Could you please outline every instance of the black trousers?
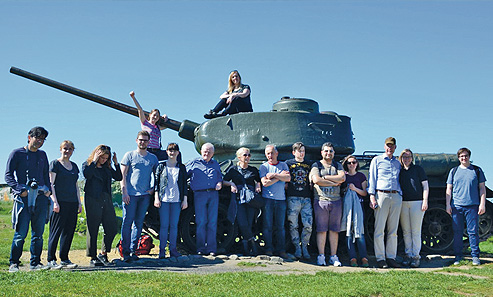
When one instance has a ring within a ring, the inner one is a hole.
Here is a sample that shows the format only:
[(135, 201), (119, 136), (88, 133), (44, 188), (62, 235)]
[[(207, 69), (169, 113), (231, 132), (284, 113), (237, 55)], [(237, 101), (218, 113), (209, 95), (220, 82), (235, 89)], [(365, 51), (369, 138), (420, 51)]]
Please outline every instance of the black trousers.
[(226, 102), (226, 99), (221, 99), (218, 103), (214, 108), (213, 111), (217, 113), (224, 109), (225, 110), (221, 113), (222, 115), (235, 114), (241, 112), (251, 112), (253, 111), (249, 99), (245, 98), (236, 98), (236, 99), (232, 101), (232, 103), (228, 105)]
[(113, 241), (117, 233), (117, 227), (116, 216), (111, 197), (111, 195), (103, 192), (99, 197), (86, 196), (84, 200), (84, 205), (86, 213), (87, 223), (87, 238), (86, 242), (87, 246), (86, 251), (86, 255), (92, 259), (97, 259), (97, 243), (99, 228), (101, 224), (103, 225), (104, 233), (102, 245), (102, 251), (110, 252), (112, 247)]
[(78, 211), (78, 202), (67, 202), (59, 201), (60, 209), (58, 213), (52, 212), (50, 219), (49, 235), (48, 242), (48, 261), (57, 260), (55, 255), (59, 240), (60, 240), (60, 248), (59, 255), (61, 261), (69, 260), (68, 255), (72, 242), (77, 221)]

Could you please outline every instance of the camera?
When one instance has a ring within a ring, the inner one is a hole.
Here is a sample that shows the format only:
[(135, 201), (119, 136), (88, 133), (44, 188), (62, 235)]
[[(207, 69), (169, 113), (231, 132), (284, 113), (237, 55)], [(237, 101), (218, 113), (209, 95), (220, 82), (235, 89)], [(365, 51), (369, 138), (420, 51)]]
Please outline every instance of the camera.
[(27, 186), (34, 190), (36, 190), (38, 187), (39, 186), (37, 181), (35, 180), (37, 179), (31, 179), (27, 182)]

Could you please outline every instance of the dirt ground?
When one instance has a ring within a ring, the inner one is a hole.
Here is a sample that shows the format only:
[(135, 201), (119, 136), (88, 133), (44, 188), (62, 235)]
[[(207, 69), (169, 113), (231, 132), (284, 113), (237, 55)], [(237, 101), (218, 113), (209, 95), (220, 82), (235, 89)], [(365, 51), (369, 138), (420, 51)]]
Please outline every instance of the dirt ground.
[[(269, 257), (264, 255), (260, 255), (256, 257), (244, 257), (240, 255), (219, 255), (215, 257), (210, 256), (186, 255), (176, 258), (158, 259), (158, 249), (157, 247), (152, 250), (150, 255), (144, 255), (140, 257), (140, 260), (130, 264), (125, 263), (121, 261), (115, 249), (107, 257), (114, 262), (114, 266), (93, 268), (89, 266), (89, 259), (85, 254), (85, 250), (71, 250), (69, 256), (71, 261), (79, 265), (75, 270), (82, 271), (109, 270), (118, 271), (143, 271), (154, 270), (187, 273), (207, 274), (212, 273), (236, 272), (253, 271), (280, 274), (314, 274), (320, 271), (328, 270), (336, 272), (348, 272), (365, 271), (369, 270), (382, 272), (389, 271), (389, 269), (381, 269), (375, 268), (376, 264), (375, 258), (370, 256), (370, 268), (350, 267), (348, 259), (342, 258), (343, 267), (323, 266), (316, 265), (316, 256), (312, 254), (312, 259), (308, 261), (284, 260), (278, 257)], [(422, 272), (436, 271), (453, 264), (453, 256), (429, 255), (421, 259), (421, 268), (413, 269)], [(20, 260), (25, 264), (20, 267), (23, 272), (29, 270), (29, 253), (24, 252)], [(482, 263), (493, 263), (493, 258), (489, 257), (485, 258), (481, 258)], [(46, 251), (43, 251), (42, 259), (42, 263), (46, 265)], [(404, 270), (408, 268), (400, 268)]]

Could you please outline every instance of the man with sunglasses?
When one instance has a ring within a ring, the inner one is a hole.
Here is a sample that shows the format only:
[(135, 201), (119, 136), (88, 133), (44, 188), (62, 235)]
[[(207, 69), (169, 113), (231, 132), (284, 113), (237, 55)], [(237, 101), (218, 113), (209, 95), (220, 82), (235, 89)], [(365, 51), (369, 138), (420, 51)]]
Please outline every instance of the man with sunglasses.
[[(398, 269), (402, 266), (396, 261), (397, 251), (397, 233), (402, 203), (402, 193), (399, 181), (399, 175), (401, 168), (401, 164), (397, 158), (393, 156), (396, 148), (396, 141), (394, 137), (388, 137), (385, 141), (385, 153), (377, 156), (370, 162), (368, 195), (370, 195), (370, 206), (374, 211), (375, 216), (374, 243), (374, 249), (378, 267), (383, 268), (393, 267)], [(385, 227), (387, 230), (387, 240), (385, 243)]]
[(28, 142), (27, 146), (16, 149), (11, 153), (7, 161), (5, 179), (11, 190), (14, 195), (14, 203), (12, 213), (12, 221), (15, 232), (14, 234), (11, 248), (9, 272), (15, 272), (19, 271), (20, 258), (22, 254), (24, 242), (29, 230), (29, 224), (31, 224), (31, 247), (30, 270), (44, 270), (50, 268), (41, 264), (41, 256), (43, 244), (43, 234), (45, 225), (48, 219), (48, 212), (50, 203), (51, 187), (49, 176), (49, 167), (46, 153), (40, 149), (43, 145), (48, 133), (43, 127), (33, 127), (28, 134)]
[(333, 145), (329, 142), (323, 144), (321, 152), (322, 160), (315, 162), (312, 166), (310, 174), (310, 178), (314, 185), (314, 201), (313, 206), (315, 215), (317, 236), (317, 246), (319, 254), (317, 258), (317, 264), (323, 266), (327, 265), (325, 258), (325, 250), (327, 231), (329, 232), (330, 253), (329, 264), (336, 266), (342, 265), (337, 256), (338, 238), (341, 227), (342, 209), (342, 201), (340, 193), (340, 186), (345, 180), (345, 173), (341, 164), (334, 160), (335, 152)]
[[(308, 249), (312, 228), (313, 219), (312, 212), (312, 191), (309, 178), (309, 175), (312, 163), (304, 159), (305, 155), (305, 145), (301, 142), (295, 142), (292, 147), (292, 153), (294, 158), (286, 161), (291, 177), (291, 179), (287, 186), (286, 192), (287, 200), (287, 217), (289, 224), (290, 234), (292, 242), (295, 247), (295, 252), (294, 256), (299, 259), (302, 257), (307, 260), (311, 258)], [(300, 241), (300, 234), (298, 228), (298, 218), (300, 215), (303, 228)]]
[(137, 145), (137, 150), (127, 152), (124, 156), (121, 163), (121, 167), (123, 178), (121, 182), (122, 193), (123, 221), (121, 231), (121, 240), (123, 259), (124, 262), (131, 262), (139, 259), (135, 252), (138, 246), (138, 242), (140, 238), (144, 219), (152, 196), (154, 192), (153, 187), (151, 187), (151, 179), (158, 164), (158, 160), (155, 155), (147, 151), (150, 135), (147, 131), (139, 131), (136, 141)]

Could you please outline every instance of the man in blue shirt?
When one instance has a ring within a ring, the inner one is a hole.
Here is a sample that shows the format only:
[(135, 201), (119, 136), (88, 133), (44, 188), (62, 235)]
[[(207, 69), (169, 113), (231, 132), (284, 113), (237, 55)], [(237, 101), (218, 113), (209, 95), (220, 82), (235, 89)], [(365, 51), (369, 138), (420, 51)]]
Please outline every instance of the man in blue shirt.
[(33, 127), (28, 134), (28, 145), (14, 150), (10, 155), (7, 161), (5, 176), (5, 180), (10, 187), (14, 195), (14, 203), (12, 213), (12, 221), (15, 232), (14, 234), (11, 248), (9, 272), (15, 272), (19, 271), (20, 258), (22, 254), (24, 242), (28, 232), (30, 222), (32, 235), (30, 253), (30, 270), (44, 270), (50, 268), (41, 264), (40, 260), (43, 244), (43, 234), (45, 225), (47, 221), (50, 202), (49, 196), (51, 195), (51, 184), (49, 178), (49, 167), (46, 153), (40, 149), (49, 133), (42, 127)]
[(196, 231), (196, 238), (197, 252), (200, 256), (209, 254), (213, 256), (217, 254), (217, 248), (216, 235), (218, 215), (219, 194), (218, 191), (221, 190), (223, 183), (221, 171), (218, 162), (212, 159), (214, 152), (214, 146), (210, 143), (204, 143), (201, 148), (201, 157), (194, 160), (187, 164), (187, 173), (190, 180), (190, 186), (194, 193), (195, 218), (197, 226)]
[(137, 145), (137, 150), (127, 152), (124, 156), (121, 163), (122, 177), (121, 185), (122, 191), (123, 221), (121, 231), (123, 261), (130, 262), (139, 259), (135, 252), (138, 246), (138, 242), (140, 238), (144, 220), (150, 201), (150, 199), (154, 192), (151, 186), (151, 179), (158, 164), (158, 160), (155, 155), (147, 151), (150, 135), (147, 131), (139, 131), (136, 141)]
[[(383, 268), (391, 267), (398, 268), (402, 266), (395, 260), (397, 253), (397, 233), (402, 203), (402, 194), (399, 182), (399, 176), (401, 165), (399, 161), (393, 155), (396, 148), (396, 140), (392, 137), (388, 137), (385, 141), (385, 153), (376, 157), (371, 161), (369, 175), (369, 185), (368, 192), (370, 195), (370, 207), (375, 210), (374, 249), (378, 267)], [(387, 223), (387, 242), (384, 244), (385, 229)]]
[(485, 175), (480, 168), (471, 164), (470, 161), (471, 151), (465, 147), (458, 150), (457, 155), (461, 165), (452, 169), (449, 173), (447, 181), (446, 196), (446, 211), (453, 216), (454, 246), (455, 260), (454, 265), (459, 265), (462, 258), (463, 243), (462, 236), (463, 238), (464, 219), (466, 223), (473, 265), (480, 265), (479, 252), (480, 254), (479, 243), (479, 233), (478, 229), (479, 223), (479, 216), (485, 213), (486, 199)]
[(263, 235), (265, 242), (266, 255), (272, 255), (274, 247), (272, 242), (273, 234), (273, 229), (277, 230), (276, 239), (276, 248), (282, 258), (289, 258), (285, 251), (285, 228), (286, 208), (285, 183), (290, 181), (291, 177), (288, 166), (285, 162), (281, 162), (277, 160), (278, 152), (274, 145), (267, 145), (265, 149), (265, 153), (267, 161), (260, 166), (260, 175), (263, 188), (262, 195), (265, 199), (264, 216), (263, 231)]

